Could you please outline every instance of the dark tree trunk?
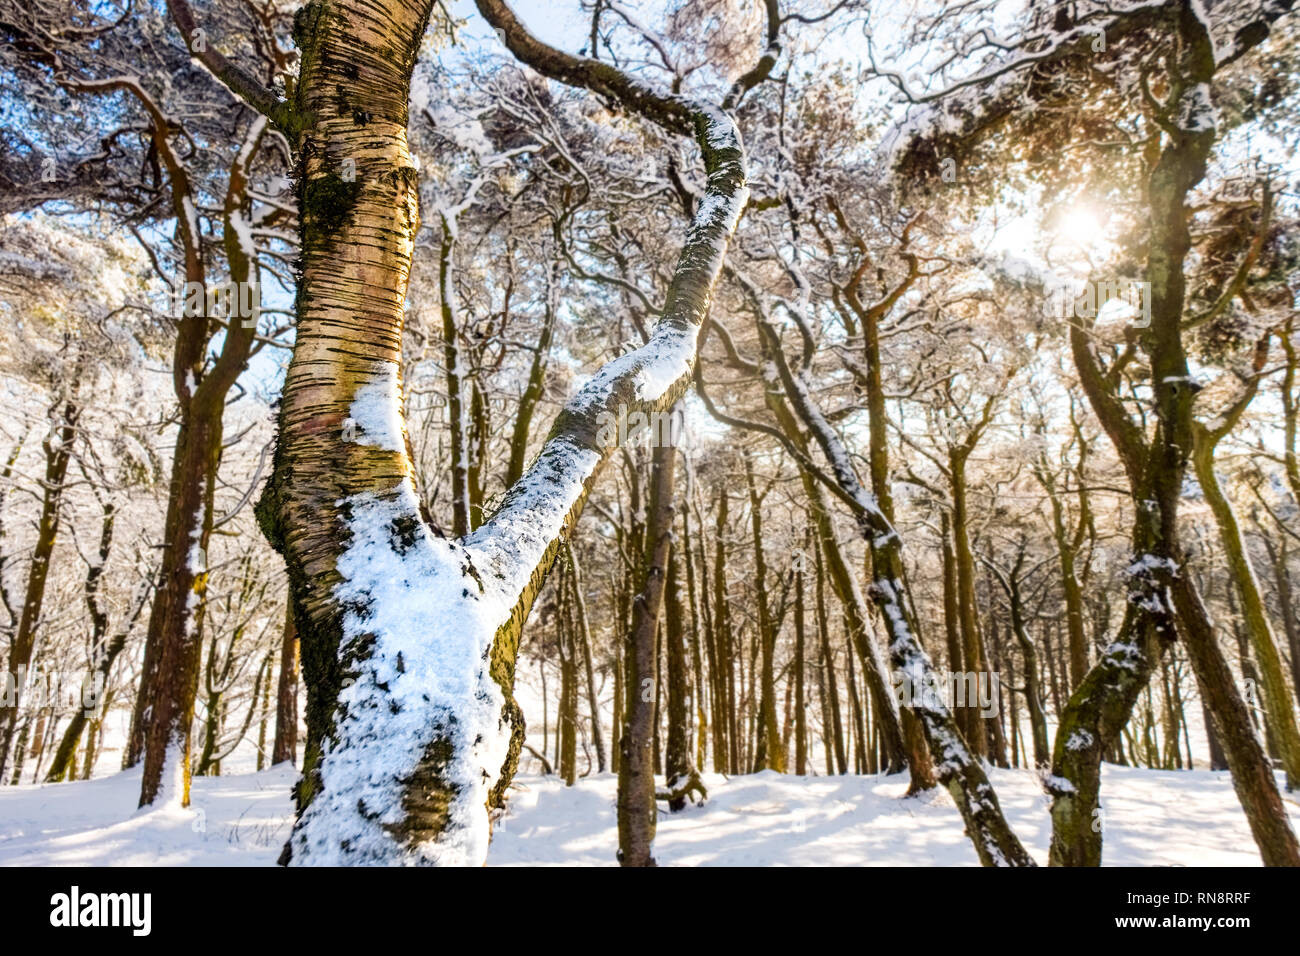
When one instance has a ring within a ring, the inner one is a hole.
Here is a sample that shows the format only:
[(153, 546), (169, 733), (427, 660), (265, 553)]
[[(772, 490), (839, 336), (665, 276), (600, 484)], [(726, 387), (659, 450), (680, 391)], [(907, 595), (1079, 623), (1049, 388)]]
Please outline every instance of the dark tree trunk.
[(276, 716), (272, 757), (273, 766), (284, 762), (296, 763), (298, 719), (299, 647), (292, 600), (287, 605), (284, 632), (282, 638), (277, 693)]
[(672, 540), (676, 448), (661, 444), (654, 449), (642, 586), (633, 603), (632, 628), (625, 645), (625, 718), (621, 732), (618, 801), (619, 862), (626, 867), (655, 866), (652, 850), (656, 818), (656, 798), (652, 755), (656, 665), (656, 636)]
[(42, 508), (18, 625), (9, 650), (7, 675), (16, 682), (13, 707), (0, 704), (0, 779), (2, 779), (12, 748), (17, 767), (22, 765), (22, 744), (12, 747), (15, 728), (22, 701), (21, 695), (33, 660), (48, 578), (50, 562), (60, 525), (65, 478), (78, 432), (77, 426), (82, 406), (70, 399), (64, 404), (43, 445), (45, 456)]

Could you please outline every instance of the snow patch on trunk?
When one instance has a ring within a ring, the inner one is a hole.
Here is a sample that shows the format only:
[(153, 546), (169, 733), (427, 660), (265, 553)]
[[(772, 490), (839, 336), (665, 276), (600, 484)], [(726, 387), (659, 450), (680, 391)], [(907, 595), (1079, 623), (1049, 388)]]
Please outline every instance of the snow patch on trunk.
[[(345, 609), (340, 657), (346, 662), (352, 654), (364, 654), (341, 693), (334, 739), (327, 743), (320, 767), (322, 790), (307, 808), (293, 837), (294, 862), (315, 865), (404, 862), (409, 864), (481, 865), (486, 858), (490, 831), (485, 802), (505, 758), (510, 735), (502, 719), (504, 697), (489, 672), (489, 654), (497, 626), (510, 612), (494, 593), (482, 593), (465, 552), (453, 542), (433, 536), (420, 519), (414, 486), (407, 479), (387, 494), (365, 493), (346, 501), (352, 540), (337, 565), (344, 579), (335, 594)], [(440, 737), (451, 743), (450, 756), (437, 772), (453, 791), (445, 830), (436, 841), (409, 843), (393, 830), (408, 818), (404, 803), (411, 781), (428, 757), (429, 746)]]
[(401, 414), (401, 394), (396, 363), (384, 362), (377, 364), (374, 378), (356, 390), (348, 418), (343, 423), (344, 440), (400, 453), (406, 449)]

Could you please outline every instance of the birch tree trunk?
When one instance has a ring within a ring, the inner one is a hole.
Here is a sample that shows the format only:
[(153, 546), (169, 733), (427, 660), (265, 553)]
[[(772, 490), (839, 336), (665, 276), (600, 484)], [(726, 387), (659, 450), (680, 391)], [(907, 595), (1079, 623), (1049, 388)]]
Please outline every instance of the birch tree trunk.
[(527, 33), (504, 4), (481, 2), (480, 9), (517, 55), (561, 80), (606, 93), (673, 130), (696, 135), (708, 176), (705, 199), (688, 232), (659, 323), (648, 344), (606, 366), (564, 407), (533, 465), (506, 493), (497, 512), (463, 540), (440, 539), (422, 520), (400, 402), (403, 305), (418, 219), (416, 178), (406, 134), (410, 77), (432, 2), (364, 4), (356, 0), (317, 0), (298, 14), (295, 37), (302, 57), (294, 111), (299, 156), (302, 268), (299, 282), (297, 339), (284, 388), (274, 475), (258, 508), (264, 531), (286, 558), (301, 641), (309, 729), (298, 801), (300, 814), (283, 860), (301, 864), (483, 863), (490, 833), (488, 806), (499, 806), (522, 747), (522, 717), (512, 695), (518, 635), (550, 567), (616, 441), (607, 423), (669, 408), (688, 386), (698, 337), (727, 246), (746, 201), (744, 150), (733, 122), (722, 109), (678, 98), (661, 97), (605, 65), (551, 50)]

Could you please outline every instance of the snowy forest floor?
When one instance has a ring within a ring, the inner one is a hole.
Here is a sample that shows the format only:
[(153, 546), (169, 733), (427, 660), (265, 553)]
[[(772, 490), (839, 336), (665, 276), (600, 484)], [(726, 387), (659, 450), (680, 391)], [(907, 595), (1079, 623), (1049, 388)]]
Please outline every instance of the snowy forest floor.
[[(766, 773), (729, 778), (706, 773), (709, 801), (676, 814), (661, 814), (654, 850), (660, 865), (834, 865), (935, 866), (976, 865), (976, 858), (949, 797), (940, 792), (903, 800), (906, 776), (795, 777)], [(297, 771), (287, 765), (262, 772), (195, 780), (192, 808), (134, 811), (139, 788), (138, 769), (84, 782), (0, 788), (0, 865), (153, 865), (273, 865), (293, 822), (289, 793)], [(1204, 771), (1165, 772), (1106, 766), (1103, 778), (1106, 865), (1253, 866), (1260, 861), (1227, 773)], [(488, 865), (614, 865), (616, 777), (605, 773), (566, 789), (556, 777), (521, 775), (510, 798), (510, 810), (496, 828)], [(1050, 828), (1046, 799), (1033, 772), (994, 770), (992, 778), (1013, 828), (1043, 864)], [(1300, 829), (1300, 797), (1284, 793), (1294, 824)]]

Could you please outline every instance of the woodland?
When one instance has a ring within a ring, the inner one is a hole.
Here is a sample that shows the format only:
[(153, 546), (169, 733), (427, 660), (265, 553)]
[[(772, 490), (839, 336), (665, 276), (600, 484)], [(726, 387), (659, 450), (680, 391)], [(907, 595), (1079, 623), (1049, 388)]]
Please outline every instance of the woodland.
[[(878, 775), (906, 782), (906, 798), (945, 800), (983, 866), (1100, 866), (1105, 766), (1227, 778), (1262, 864), (1300, 866), (1294, 819), (1300, 771), (1300, 165), (1300, 25), (1291, 0), (642, 0), (308, 0), (0, 0), (0, 655), (0, 792), (136, 773), (139, 807), (188, 807), (195, 780), (294, 764), (293, 817), (279, 860), (286, 865), (483, 865), (523, 773), (564, 782), (616, 775), (617, 862), (653, 867), (657, 823), (707, 806), (717, 780), (767, 772), (801, 778)], [(991, 777), (1008, 768), (1030, 774), (1042, 793), (1051, 842), (1036, 858), (1009, 821)]]

